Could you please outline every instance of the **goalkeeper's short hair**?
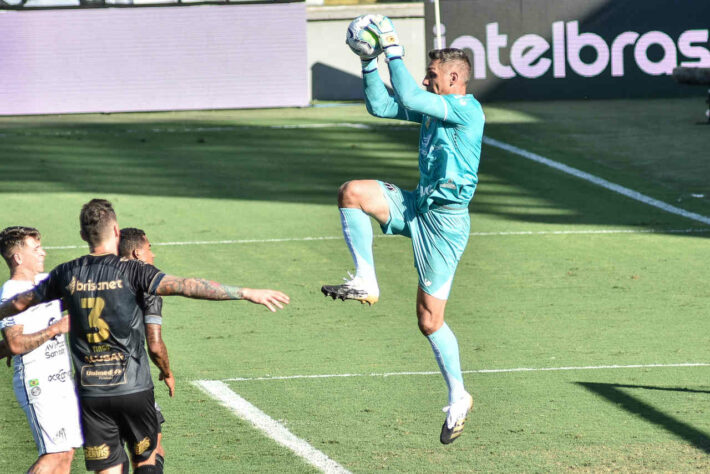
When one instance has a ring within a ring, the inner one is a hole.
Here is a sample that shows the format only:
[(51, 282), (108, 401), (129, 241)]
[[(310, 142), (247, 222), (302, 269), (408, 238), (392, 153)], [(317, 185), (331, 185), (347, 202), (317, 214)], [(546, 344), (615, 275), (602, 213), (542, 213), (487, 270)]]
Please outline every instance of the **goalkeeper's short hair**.
[(437, 49), (429, 51), (428, 54), (430, 60), (437, 60), (444, 64), (451, 62), (458, 62), (462, 67), (463, 78), (465, 83), (469, 82), (472, 67), (470, 59), (464, 50), (455, 48), (444, 48), (442, 49)]

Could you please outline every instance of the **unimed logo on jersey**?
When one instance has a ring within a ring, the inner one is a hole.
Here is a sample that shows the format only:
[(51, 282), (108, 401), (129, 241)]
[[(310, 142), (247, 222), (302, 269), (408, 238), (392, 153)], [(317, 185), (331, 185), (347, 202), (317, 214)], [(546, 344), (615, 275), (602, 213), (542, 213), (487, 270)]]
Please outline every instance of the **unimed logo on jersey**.
[[(456, 37), (448, 46), (471, 51), (473, 56), (473, 79), (486, 79), (488, 71), (500, 79), (510, 79), (515, 77), (538, 78), (552, 72), (553, 78), (565, 78), (570, 71), (581, 77), (594, 77), (607, 74), (613, 77), (623, 77), (627, 72), (624, 67), (630, 60), (641, 71), (650, 76), (670, 75), (675, 67), (710, 67), (710, 52), (707, 48), (709, 29), (689, 29), (674, 38), (662, 31), (649, 31), (642, 33), (631, 31), (623, 32), (608, 40), (593, 32), (581, 32), (578, 21), (558, 21), (551, 24), (550, 41), (537, 34), (524, 34), (516, 38), (510, 38), (496, 22), (486, 24), (485, 39), (467, 35)], [(593, 50), (595, 54), (582, 53), (583, 48)], [(508, 56), (510, 61), (503, 61), (500, 56)]]

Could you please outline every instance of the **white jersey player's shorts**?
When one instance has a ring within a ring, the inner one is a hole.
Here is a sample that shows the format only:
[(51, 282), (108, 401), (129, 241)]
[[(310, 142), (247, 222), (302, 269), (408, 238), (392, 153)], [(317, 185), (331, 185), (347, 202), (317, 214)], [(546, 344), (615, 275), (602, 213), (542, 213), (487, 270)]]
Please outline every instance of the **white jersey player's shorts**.
[[(31, 351), (13, 358), (14, 368), (13, 387), (19, 404), (25, 413), (40, 456), (49, 453), (63, 452), (80, 447), (83, 443), (77, 397), (73, 382), (69, 354), (64, 335), (59, 335)], [(61, 318), (61, 306), (57, 300), (35, 306), (15, 316), (1, 320), (0, 327), (5, 330), (13, 325), (22, 325), (24, 334), (31, 334), (44, 329)], [(38, 274), (36, 281), (9, 280), (0, 287), (0, 301), (4, 301), (21, 292), (31, 289), (34, 283), (38, 283), (47, 274)]]
[[(66, 397), (58, 396), (56, 392), (33, 396), (27, 393), (27, 384), (23, 383), (25, 379), (24, 372), (24, 366), (20, 364), (15, 364), (14, 390), (17, 399), (26, 416), (40, 456), (45, 454), (62, 452), (81, 447), (83, 443), (78, 403), (77, 398), (73, 390)], [(72, 374), (67, 374), (69, 378)]]

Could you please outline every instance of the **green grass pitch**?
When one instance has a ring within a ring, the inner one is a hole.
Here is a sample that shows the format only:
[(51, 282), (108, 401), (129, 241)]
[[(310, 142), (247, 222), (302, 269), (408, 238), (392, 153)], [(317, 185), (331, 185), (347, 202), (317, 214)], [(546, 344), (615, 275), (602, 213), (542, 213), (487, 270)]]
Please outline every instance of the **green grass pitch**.
[[(490, 146), (483, 147), (479, 187), (471, 205), (472, 235), (457, 272), (447, 310), (447, 321), (458, 337), (467, 386), (476, 402), (462, 438), (446, 448), (437, 442), (447, 393), (427, 341), (418, 333), (414, 307), (417, 280), (408, 239), (376, 235), (374, 249), (382, 295), (374, 307), (325, 299), (318, 290), (322, 284), (338, 282), (353, 265), (341, 235), (336, 202), (337, 187), (347, 179), (380, 178), (412, 190), (417, 180), (417, 129), (370, 118), (361, 105), (304, 109), (0, 118), (0, 226), (24, 224), (39, 227), (48, 251), (47, 268), (86, 252), (78, 234), (78, 209), (93, 196), (114, 202), (122, 226), (144, 227), (154, 245), (157, 266), (171, 274), (203, 277), (242, 286), (279, 288), (292, 296), (291, 306), (276, 314), (243, 302), (203, 302), (169, 297), (164, 304), (164, 332), (178, 384), (174, 400), (156, 380), (156, 396), (163, 409), (167, 473), (320, 472), (314, 466), (235, 415), (192, 383), (199, 380), (217, 380), (350, 472), (560, 472), (565, 471), (679, 472), (710, 469), (709, 366), (669, 366), (675, 364), (710, 364), (710, 292), (706, 283), (709, 225), (671, 214)], [(702, 112), (701, 99), (495, 104), (485, 106), (487, 135), (700, 215), (710, 216), (710, 164), (707, 151), (710, 127), (695, 124)], [(37, 456), (29, 430), (12, 392), (10, 368), (0, 370), (0, 472), (23, 472)], [(77, 452), (74, 471), (83, 473), (83, 453)], [(334, 124), (369, 124), (358, 128)]]

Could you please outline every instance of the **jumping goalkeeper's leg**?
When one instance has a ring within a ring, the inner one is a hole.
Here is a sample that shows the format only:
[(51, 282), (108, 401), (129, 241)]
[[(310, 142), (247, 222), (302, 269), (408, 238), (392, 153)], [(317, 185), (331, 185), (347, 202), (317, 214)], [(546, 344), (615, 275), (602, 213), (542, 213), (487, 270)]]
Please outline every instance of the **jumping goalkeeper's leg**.
[(370, 180), (350, 181), (341, 187), (339, 195), (339, 204), (343, 234), (355, 264), (355, 275), (348, 279), (342, 285), (326, 285), (322, 287), (322, 293), (335, 299), (352, 299), (371, 304), (375, 303), (379, 297), (379, 289), (376, 276), (372, 248), (373, 234), (370, 216), (381, 222), (386, 222), (389, 215), (389, 208), (378, 182)]
[(417, 312), (420, 331), (426, 336), (430, 343), (435, 357), (448, 388), (449, 397), (449, 404), (443, 410), (448, 414), (441, 430), (440, 439), (441, 443), (448, 444), (452, 442), (462, 433), (468, 414), (474, 405), (471, 395), (465, 390), (460, 364), (459, 349), (456, 337), (444, 320), (444, 312), (446, 301), (434, 297), (423, 291), (420, 286), (417, 297)]

